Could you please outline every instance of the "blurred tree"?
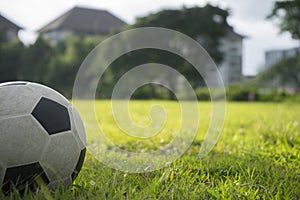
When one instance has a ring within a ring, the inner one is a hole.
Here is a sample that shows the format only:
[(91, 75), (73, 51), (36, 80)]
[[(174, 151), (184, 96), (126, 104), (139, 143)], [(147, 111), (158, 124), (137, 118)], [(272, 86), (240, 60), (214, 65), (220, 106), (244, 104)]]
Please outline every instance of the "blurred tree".
[[(208, 4), (203, 7), (184, 8), (176, 10), (165, 10), (137, 19), (136, 23), (126, 29), (142, 27), (161, 27), (175, 30), (185, 34), (198, 41), (205, 49), (214, 60), (216, 63), (220, 63), (223, 58), (223, 53), (219, 47), (221, 38), (225, 36), (226, 32), (231, 28), (227, 22), (227, 17), (230, 15), (228, 11)], [(178, 71), (186, 77), (186, 78), (194, 88), (205, 85), (202, 77), (193, 66), (184, 59), (170, 52), (154, 49), (144, 49), (142, 50), (134, 51), (122, 56), (113, 63), (111, 69), (117, 79), (131, 68), (146, 63), (158, 63), (170, 66)], [(178, 79), (178, 77), (165, 77), (174, 92)], [(169, 92), (170, 99), (176, 100), (176, 98), (171, 90)]]
[(31, 45), (27, 47), (23, 57), (24, 57), (23, 61), (24, 63), (22, 67), (22, 73), (24, 77), (28, 80), (35, 82), (44, 83), (47, 77), (49, 69), (49, 64), (51, 59), (55, 57), (55, 51), (53, 47), (46, 41), (39, 37), (34, 44)]
[(25, 48), (23, 44), (19, 41), (14, 41), (12, 42), (4, 43), (0, 43), (0, 82), (3, 82), (16, 80), (20, 80), (25, 78), (23, 73), (22, 72), (22, 66), (24, 66), (23, 58), (25, 50)]
[(266, 71), (258, 75), (258, 83), (262, 85), (266, 85), (267, 84), (277, 88), (278, 87), (284, 88), (285, 86), (289, 86), (299, 88), (300, 86), (300, 55), (299, 55), (295, 57), (287, 58), (283, 59), (276, 64), (274, 65)]
[[(72, 88), (77, 71), (84, 59), (95, 46), (105, 38), (103, 37), (72, 37), (53, 46), (46, 41), (39, 37), (35, 43), (27, 47), (19, 42), (10, 42), (0, 45), (0, 81), (15, 80), (27, 80), (42, 83), (54, 88), (68, 97), (71, 97), (72, 92)], [(229, 12), (213, 6), (208, 5), (204, 7), (184, 8), (177, 10), (164, 10), (154, 14), (138, 19), (136, 23), (126, 28), (131, 28), (152, 26), (169, 28), (186, 34), (201, 43), (217, 63), (222, 61), (223, 55), (219, 48), (220, 39), (225, 35), (228, 28), (232, 28), (227, 23), (227, 19)], [(131, 52), (117, 59), (105, 72), (100, 82), (101, 87), (97, 92), (97, 97), (105, 98), (110, 97), (114, 84), (125, 72), (138, 65), (148, 63), (161, 63), (173, 67), (186, 77), (194, 88), (204, 84), (203, 79), (193, 67), (186, 61), (182, 58), (172, 53), (161, 50), (153, 49), (142, 49), (144, 50)], [(141, 89), (136, 95), (139, 98), (143, 98), (143, 95), (151, 91), (151, 99), (160, 96), (166, 96), (167, 93), (161, 88), (150, 84)], [(164, 79), (170, 83), (172, 89), (176, 87), (177, 77), (173, 77), (169, 76)], [(91, 80), (97, 75), (97, 71), (86, 72), (87, 80)], [(108, 51), (109, 55), (114, 50), (118, 51), (118, 46), (113, 46)], [(169, 91), (170, 99), (176, 99), (173, 92)], [(98, 62), (103, 64), (103, 59), (99, 58)], [(3, 35), (0, 29), (0, 42)]]
[(219, 48), (218, 48), (221, 37), (225, 36), (227, 29), (231, 28), (227, 22), (227, 18), (229, 14), (228, 10), (224, 10), (218, 7), (208, 4), (203, 7), (184, 8), (177, 10), (164, 10), (157, 13), (148, 15), (148, 16), (137, 19), (136, 23), (129, 28), (146, 27), (160, 27), (172, 29), (178, 31), (187, 35), (198, 41), (208, 52), (214, 60), (217, 63), (221, 62), (223, 55)]
[(300, 0), (289, 0), (281, 1), (283, 0), (279, 0), (275, 1), (273, 9), (271, 13), (268, 17), (269, 19), (274, 18), (281, 20), (279, 25), (282, 32), (286, 31), (290, 33), (294, 39), (300, 39)]
[(80, 66), (84, 59), (88, 54), (103, 38), (97, 37), (89, 37), (83, 38), (75, 36), (71, 37), (55, 46), (55, 56), (52, 56), (48, 64), (48, 69), (47, 76), (44, 81), (50, 86), (56, 89), (67, 97), (71, 97), (73, 85), (75, 80), (76, 74)]

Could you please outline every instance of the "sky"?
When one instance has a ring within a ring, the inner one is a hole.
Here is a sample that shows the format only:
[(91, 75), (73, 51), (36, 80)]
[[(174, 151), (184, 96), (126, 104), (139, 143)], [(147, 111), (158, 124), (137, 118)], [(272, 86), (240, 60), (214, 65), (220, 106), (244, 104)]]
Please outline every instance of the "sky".
[(20, 39), (27, 44), (34, 42), (36, 36), (35, 31), (42, 27), (74, 6), (79, 6), (102, 9), (106, 9), (129, 24), (135, 23), (135, 18), (145, 16), (150, 13), (154, 13), (163, 9), (176, 9), (184, 6), (188, 7), (197, 6), (203, 6), (207, 3), (226, 9), (230, 9), (230, 16), (228, 19), (229, 24), (234, 27), (235, 31), (240, 34), (246, 36), (243, 42), (243, 74), (248, 75), (253, 75), (259, 72), (264, 63), (264, 55), (265, 51), (275, 49), (283, 49), (300, 46), (299, 42), (292, 39), (288, 33), (279, 34), (278, 24), (274, 21), (266, 20), (266, 16), (270, 13), (274, 0), (25, 0), (0, 0), (0, 13), (15, 23), (24, 28), (19, 34)]

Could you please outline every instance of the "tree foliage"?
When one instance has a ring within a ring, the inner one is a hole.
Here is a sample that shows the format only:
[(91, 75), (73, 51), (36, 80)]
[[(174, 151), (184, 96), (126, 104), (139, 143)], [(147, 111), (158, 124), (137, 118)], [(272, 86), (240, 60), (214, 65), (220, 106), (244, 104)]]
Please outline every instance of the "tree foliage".
[(47, 41), (39, 37), (33, 45), (25, 46), (19, 41), (0, 43), (0, 82), (3, 82), (19, 80), (24, 80), (41, 83), (51, 87), (62, 93), (69, 98), (71, 97), (72, 89), (77, 71), (84, 59), (88, 54), (102, 39), (101, 37), (87, 38), (72, 37), (55, 46), (52, 45)]
[[(220, 63), (223, 58), (223, 53), (219, 47), (221, 38), (225, 36), (226, 32), (231, 28), (227, 22), (227, 18), (229, 15), (229, 11), (221, 9), (208, 4), (203, 7), (184, 8), (175, 10), (163, 10), (149, 15), (145, 17), (138, 18), (135, 24), (126, 28), (153, 27), (159, 27), (166, 28), (178, 31), (187, 35), (199, 42), (214, 60), (216, 63)], [(112, 70), (116, 75), (117, 79), (128, 70), (136, 66), (147, 63), (160, 63), (171, 67), (182, 73), (194, 88), (205, 85), (203, 78), (192, 65), (182, 58), (170, 52), (154, 49), (144, 49), (142, 50), (134, 51), (121, 57), (115, 62), (112, 65)], [(176, 81), (177, 77), (168, 77), (166, 79), (174, 92), (175, 89)], [(173, 92), (169, 91), (169, 95), (170, 99), (176, 99)], [(155, 91), (151, 93), (155, 95)]]
[(143, 27), (160, 27), (172, 29), (178, 31), (187, 35), (198, 41), (208, 52), (217, 63), (221, 62), (223, 55), (219, 48), (218, 48), (220, 40), (225, 35), (227, 30), (231, 28), (227, 22), (227, 18), (229, 15), (229, 11), (227, 11), (209, 4), (203, 7), (184, 8), (176, 10), (163, 10), (153, 14), (137, 19), (136, 23), (132, 25), (132, 28)]
[(288, 86), (296, 87), (300, 88), (300, 55), (299, 55), (295, 57), (285, 58), (280, 61), (276, 64), (274, 65), (266, 71), (261, 73), (258, 77), (258, 81), (261, 85), (270, 84), (274, 87), (280, 87), (284, 88), (285, 86), (290, 87)]
[[(40, 37), (31, 46), (24, 46), (20, 41), (8, 42), (9, 43), (0, 42), (0, 82), (16, 80), (26, 80), (41, 83), (50, 86), (62, 93), (67, 97), (71, 97), (72, 89), (77, 71), (84, 59), (95, 46), (105, 38), (103, 37), (77, 37), (75, 36), (62, 41), (54, 46)], [(227, 23), (227, 19), (229, 12), (213, 6), (209, 5), (204, 7), (184, 8), (176, 10), (165, 10), (137, 19), (136, 23), (125, 28), (147, 27), (151, 26), (168, 28), (179, 31), (191, 37), (201, 43), (208, 52), (217, 63), (222, 61), (222, 53), (218, 47), (221, 38), (225, 35), (228, 28), (232, 28)], [(142, 49), (144, 50), (134, 51), (118, 58), (105, 72), (100, 82), (101, 87), (97, 92), (97, 97), (104, 98), (110, 97), (114, 85), (121, 76), (129, 70), (136, 66), (147, 63), (159, 63), (167, 65), (174, 68), (186, 77), (194, 88), (204, 84), (203, 79), (194, 68), (184, 59), (172, 53), (161, 50), (151, 49)], [(166, 89), (158, 86), (149, 85), (139, 89), (134, 95), (135, 98), (154, 98), (160, 96), (168, 97), (172, 99), (176, 99), (173, 92), (166, 92)], [(172, 87), (175, 87), (176, 81), (176, 77), (166, 77)], [(89, 72), (88, 77), (92, 77), (98, 72)], [(0, 40), (4, 33), (0, 28)]]
[(44, 80), (46, 84), (50, 85), (55, 88), (59, 91), (64, 93), (66, 96), (71, 97), (72, 92), (72, 88), (74, 83), (77, 72), (81, 64), (90, 51), (100, 42), (101, 42), (102, 38), (98, 37), (90, 38), (83, 38), (74, 36), (69, 38), (66, 40), (61, 42), (56, 46), (53, 47), (55, 52), (55, 56), (53, 56), (48, 65), (48, 71), (47, 76)]
[(273, 9), (271, 13), (268, 17), (271, 18), (276, 18), (280, 20), (280, 24), (279, 25), (282, 32), (286, 31), (290, 33), (294, 39), (300, 39), (300, 0), (289, 0), (281, 1), (275, 1)]
[(13, 42), (5, 43), (1, 43), (0, 48), (0, 82), (3, 82), (7, 81), (24, 79), (27, 76), (23, 73), (23, 69), (24, 63), (23, 64), (24, 57), (24, 53), (25, 49), (24, 45), (20, 42), (19, 41), (15, 41)]

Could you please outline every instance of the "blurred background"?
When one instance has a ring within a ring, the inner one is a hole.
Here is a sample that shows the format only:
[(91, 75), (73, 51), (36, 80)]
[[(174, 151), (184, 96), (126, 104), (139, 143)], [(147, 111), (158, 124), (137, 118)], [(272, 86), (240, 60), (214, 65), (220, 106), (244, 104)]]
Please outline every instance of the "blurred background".
[[(0, 82), (16, 80), (27, 80), (42, 83), (55, 89), (71, 99), (74, 80), (78, 69), (86, 56), (98, 43), (119, 32), (138, 27), (163, 27), (179, 31), (193, 38), (206, 49), (217, 65), (222, 75), (227, 93), (227, 99), (233, 101), (300, 101), (300, 0), (280, 1), (270, 1), (248, 0), (241, 1), (227, 0), (169, 0), (153, 1), (125, 0), (98, 1), (88, 0), (84, 1), (76, 0), (29, 0), (25, 1), (17, 0), (1, 0), (0, 5)], [(119, 78), (130, 69), (138, 65), (151, 62), (166, 64), (174, 68), (184, 75), (195, 90), (199, 100), (205, 101), (211, 99), (201, 76), (197, 74), (191, 65), (181, 58), (168, 52), (151, 49), (144, 49), (121, 56), (105, 71), (96, 97), (104, 99), (110, 98), (114, 85)], [(155, 85), (145, 85), (137, 90), (131, 98), (138, 99), (176, 99), (172, 92), (163, 87)], [(207, 72), (207, 77), (214, 79), (216, 75), (211, 72)], [(181, 84), (175, 76), (172, 80), (174, 85)]]

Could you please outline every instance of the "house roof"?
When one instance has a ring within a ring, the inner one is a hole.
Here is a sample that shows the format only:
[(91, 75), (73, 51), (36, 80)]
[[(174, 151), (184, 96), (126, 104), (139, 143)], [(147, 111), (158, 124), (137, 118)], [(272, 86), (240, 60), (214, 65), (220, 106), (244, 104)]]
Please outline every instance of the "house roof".
[(4, 26), (2, 27), (7, 28), (18, 30), (23, 29), (23, 28), (17, 25), (0, 14), (0, 26)]
[(111, 30), (119, 28), (125, 25), (126, 23), (109, 12), (105, 10), (90, 9), (90, 8), (75, 7), (73, 8), (37, 31), (41, 33), (57, 30), (71, 30), (75, 32), (82, 33), (86, 33), (93, 34), (98, 33), (103, 34), (107, 33)]

